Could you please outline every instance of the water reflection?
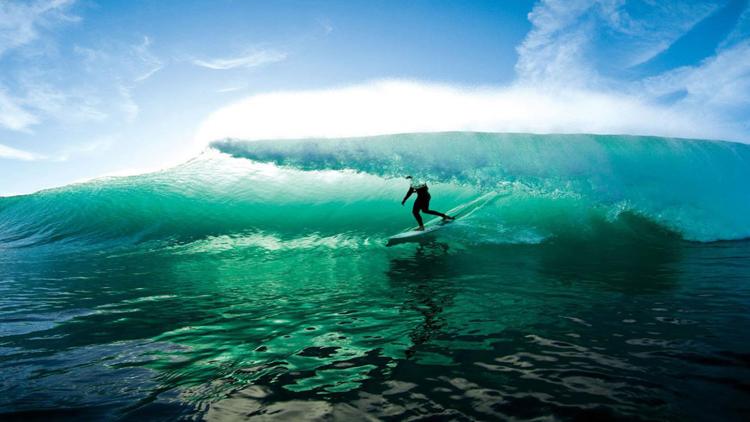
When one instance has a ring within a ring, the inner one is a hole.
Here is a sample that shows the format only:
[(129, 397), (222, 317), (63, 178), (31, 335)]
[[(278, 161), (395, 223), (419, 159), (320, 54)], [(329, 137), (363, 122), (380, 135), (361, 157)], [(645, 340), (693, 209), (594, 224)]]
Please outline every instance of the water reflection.
[(391, 285), (405, 292), (403, 308), (421, 314), (424, 319), (408, 333), (412, 343), (405, 351), (406, 358), (412, 358), (422, 346), (439, 333), (446, 322), (442, 312), (451, 305), (455, 292), (452, 286), (454, 282), (455, 277), (459, 275), (457, 268), (451, 260), (450, 245), (436, 241), (418, 245), (410, 255), (390, 259), (387, 274)]
[[(598, 240), (595, 245), (562, 241), (539, 245), (486, 245), (476, 248), (436, 241), (420, 245), (345, 251), (314, 250), (296, 254), (284, 250), (265, 255), (197, 256), (158, 255), (49, 261), (8, 267), (0, 284), (3, 327), (0, 361), (8, 379), (4, 385), (6, 411), (35, 407), (34, 397), (53, 391), (44, 403), (59, 404), (76, 394), (77, 405), (94, 407), (114, 396), (122, 398), (112, 408), (126, 408), (128, 418), (150, 418), (162, 412), (172, 418), (210, 409), (208, 418), (285, 415), (297, 419), (312, 415), (397, 418), (422, 415), (445, 415), (441, 409), (451, 409), (454, 418), (582, 416), (585, 403), (607, 408), (608, 416), (633, 416), (632, 410), (654, 405), (653, 417), (672, 416), (672, 406), (690, 407), (706, 388), (710, 395), (739, 403), (746, 397), (747, 323), (750, 291), (750, 248), (747, 243), (693, 244), (672, 240), (660, 242), (616, 241)], [(673, 386), (681, 380), (691, 383), (675, 398)], [(19, 331), (21, 317), (40, 319)], [(709, 408), (695, 403), (691, 411), (699, 414)], [(306, 267), (305, 275), (286, 270)]]

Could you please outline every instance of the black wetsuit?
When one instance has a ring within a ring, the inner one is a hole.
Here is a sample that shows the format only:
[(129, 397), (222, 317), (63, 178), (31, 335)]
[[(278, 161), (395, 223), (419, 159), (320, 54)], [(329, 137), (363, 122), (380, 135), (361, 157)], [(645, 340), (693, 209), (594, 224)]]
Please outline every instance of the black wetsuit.
[(412, 213), (421, 228), (423, 225), (423, 221), (420, 214), (420, 211), (425, 213), (439, 216), (445, 218), (451, 218), (446, 215), (429, 209), (429, 204), (431, 197), (428, 191), (428, 186), (424, 183), (410, 186), (409, 190), (403, 200), (404, 203), (413, 193), (417, 193), (417, 198), (414, 203)]
[(427, 212), (429, 211), (429, 204), (431, 197), (428, 191), (428, 188), (426, 184), (424, 184), (417, 186), (412, 186), (411, 188), (417, 195), (416, 199), (413, 206), (413, 213), (418, 213), (418, 211)]

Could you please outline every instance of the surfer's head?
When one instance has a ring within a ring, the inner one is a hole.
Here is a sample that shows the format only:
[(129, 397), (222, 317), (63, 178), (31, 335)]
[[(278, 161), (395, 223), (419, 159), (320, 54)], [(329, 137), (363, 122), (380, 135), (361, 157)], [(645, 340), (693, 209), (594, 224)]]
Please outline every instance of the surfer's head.
[(408, 175), (404, 178), (409, 179), (411, 179), (409, 180), (413, 179), (411, 175)]

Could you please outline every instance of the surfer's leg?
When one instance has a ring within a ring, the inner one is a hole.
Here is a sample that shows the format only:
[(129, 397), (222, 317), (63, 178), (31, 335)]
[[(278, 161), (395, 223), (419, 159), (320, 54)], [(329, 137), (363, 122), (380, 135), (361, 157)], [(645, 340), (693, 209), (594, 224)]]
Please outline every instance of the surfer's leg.
[(445, 214), (432, 210), (426, 209), (424, 209), (421, 211), (425, 213), (442, 217), (443, 219), (450, 220), (455, 218)]
[(413, 215), (417, 221), (419, 226), (419, 229), (422, 230), (424, 229), (423, 221), (421, 216), (419, 212), (420, 208), (420, 207), (416, 201), (415, 203), (412, 212)]
[(421, 203), (420, 202), (420, 207), (421, 211), (425, 213), (442, 217), (445, 220), (453, 219), (453, 217), (451, 217), (437, 211), (431, 210), (429, 208), (429, 201), (430, 203), (429, 197), (427, 200)]

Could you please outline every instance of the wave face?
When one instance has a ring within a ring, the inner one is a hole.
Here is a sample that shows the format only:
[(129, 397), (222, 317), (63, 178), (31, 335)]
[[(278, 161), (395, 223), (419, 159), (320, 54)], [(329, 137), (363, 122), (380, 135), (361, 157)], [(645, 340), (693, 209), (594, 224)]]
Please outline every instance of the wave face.
[(414, 224), (409, 210), (398, 205), (407, 185), (402, 176), (408, 173), (429, 180), (433, 196), (432, 207), (443, 211), (491, 190), (499, 193), (499, 199), (446, 233), (446, 239), (474, 243), (535, 243), (565, 239), (588, 239), (615, 236), (676, 236), (701, 242), (750, 238), (750, 147), (735, 143), (625, 136), (460, 133), (390, 135), (370, 138), (249, 141), (227, 140), (212, 143), (212, 149), (190, 162), (162, 172), (129, 177), (104, 179), (0, 200), (0, 244), (5, 249), (45, 245), (81, 247), (107, 247), (137, 244), (183, 244), (220, 236), (254, 236), (267, 246), (283, 240), (302, 239), (306, 242), (341, 242), (348, 245), (378, 243), (387, 235)]
[(214, 148), (234, 156), (304, 170), (352, 170), (389, 179), (411, 174), (448, 185), (440, 195), (462, 189), (481, 192), (493, 190), (510, 194), (485, 213), (485, 223), (495, 224), (500, 230), (535, 233), (532, 237), (543, 238), (596, 231), (596, 226), (618, 223), (625, 219), (644, 219), (689, 240), (704, 241), (739, 239), (750, 236), (750, 147), (736, 143), (629, 136), (496, 134), (459, 132), (455, 133), (390, 135), (378, 137), (326, 140), (258, 141), (224, 140), (213, 144)]

